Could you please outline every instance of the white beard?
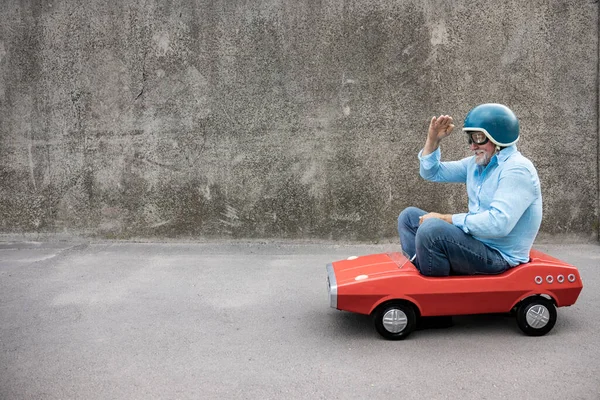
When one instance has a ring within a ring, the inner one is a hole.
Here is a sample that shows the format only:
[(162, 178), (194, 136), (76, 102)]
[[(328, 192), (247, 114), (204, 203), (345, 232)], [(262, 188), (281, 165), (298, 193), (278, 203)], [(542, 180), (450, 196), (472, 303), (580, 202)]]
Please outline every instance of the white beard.
[(484, 151), (479, 150), (475, 152), (475, 163), (480, 166), (486, 166), (489, 164), (491, 157), (489, 154)]

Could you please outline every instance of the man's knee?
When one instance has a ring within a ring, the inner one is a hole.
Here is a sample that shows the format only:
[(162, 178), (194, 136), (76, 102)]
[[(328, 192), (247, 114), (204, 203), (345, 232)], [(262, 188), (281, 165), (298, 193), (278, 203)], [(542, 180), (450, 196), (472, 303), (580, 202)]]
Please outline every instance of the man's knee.
[(401, 224), (405, 225), (409, 225), (409, 222), (412, 216), (420, 212), (420, 209), (416, 207), (411, 206), (406, 208), (399, 214), (398, 219), (398, 223)]
[(453, 225), (446, 222), (440, 219), (436, 218), (429, 218), (422, 222), (417, 232), (416, 239), (421, 245), (428, 247), (432, 246), (437, 241), (442, 238), (449, 237), (447, 236), (452, 235)]
[(445, 276), (449, 275), (450, 267), (446, 245), (449, 237), (453, 236), (453, 232), (454, 226), (440, 219), (434, 218), (430, 218), (422, 222), (416, 234), (417, 260), (419, 264), (419, 269), (422, 274), (428, 276)]

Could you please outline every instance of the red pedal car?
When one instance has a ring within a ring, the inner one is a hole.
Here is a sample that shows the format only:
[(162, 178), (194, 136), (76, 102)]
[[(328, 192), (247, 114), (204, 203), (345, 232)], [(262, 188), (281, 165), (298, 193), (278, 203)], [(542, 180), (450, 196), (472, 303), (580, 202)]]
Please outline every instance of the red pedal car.
[(536, 250), (530, 252), (530, 262), (518, 266), (498, 275), (488, 275), (433, 277), (423, 276), (402, 253), (387, 253), (353, 257), (328, 264), (327, 269), (330, 306), (342, 310), (373, 316), (376, 330), (386, 339), (397, 340), (406, 338), (415, 328), (419, 317), (499, 313), (515, 312), (518, 326), (527, 335), (540, 336), (549, 332), (554, 326), (557, 316), (556, 307), (570, 306), (575, 303), (583, 287), (577, 268)]

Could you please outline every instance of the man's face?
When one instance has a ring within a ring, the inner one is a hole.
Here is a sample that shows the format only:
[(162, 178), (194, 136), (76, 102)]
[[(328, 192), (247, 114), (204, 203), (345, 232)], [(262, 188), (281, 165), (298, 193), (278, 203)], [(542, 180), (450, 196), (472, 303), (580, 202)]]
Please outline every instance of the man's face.
[(482, 139), (486, 139), (483, 133), (481, 132), (472, 132), (473, 136), (470, 136), (471, 138), (469, 146), (474, 153), (476, 158), (475, 159), (476, 164), (482, 166), (487, 166), (495, 152), (495, 146), (490, 140), (486, 140), (486, 143), (478, 144), (475, 142), (482, 141), (477, 139), (477, 136), (480, 135)]
[(474, 143), (470, 145), (470, 149), (474, 152), (476, 158), (475, 159), (476, 164), (482, 166), (487, 166), (495, 152), (495, 145), (491, 141), (482, 145), (478, 145)]

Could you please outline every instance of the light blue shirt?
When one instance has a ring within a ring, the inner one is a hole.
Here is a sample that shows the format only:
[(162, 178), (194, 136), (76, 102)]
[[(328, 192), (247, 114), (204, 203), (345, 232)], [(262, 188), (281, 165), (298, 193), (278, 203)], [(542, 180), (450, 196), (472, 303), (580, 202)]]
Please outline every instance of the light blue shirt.
[(468, 213), (453, 214), (452, 219), (453, 224), (490, 247), (499, 251), (510, 265), (514, 266), (529, 261), (529, 254), (542, 220), (542, 195), (537, 171), (531, 162), (517, 151), (515, 144), (494, 155), (487, 166), (478, 166), (475, 162), (475, 155), (458, 161), (441, 162), (441, 152), (439, 148), (429, 155), (422, 156), (422, 149), (419, 154), (420, 166), (420, 175), (426, 180), (438, 182), (455, 182), (466, 183), (468, 198)]

